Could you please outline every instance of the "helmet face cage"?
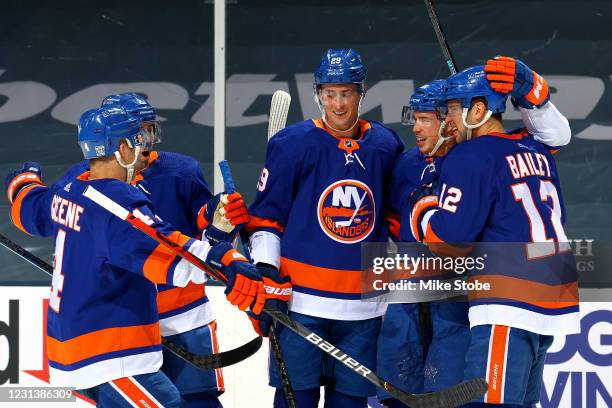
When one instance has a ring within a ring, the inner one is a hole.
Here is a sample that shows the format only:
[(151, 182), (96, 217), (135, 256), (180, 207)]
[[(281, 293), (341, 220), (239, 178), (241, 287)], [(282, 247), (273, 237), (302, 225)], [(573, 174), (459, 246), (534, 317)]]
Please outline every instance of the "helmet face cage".
[[(321, 93), (323, 90), (321, 86), (325, 84), (318, 84), (314, 83), (313, 86), (313, 94), (315, 101), (321, 111), (324, 109), (324, 104), (321, 97)], [(357, 92), (362, 100), (365, 95), (366, 91), (366, 87), (364, 83), (352, 83), (357, 86)], [(342, 83), (337, 83), (340, 84)]]
[(160, 124), (155, 121), (153, 122), (142, 122), (140, 126), (140, 135), (142, 138), (142, 151), (149, 151), (153, 149), (153, 145), (162, 141), (162, 129)]
[(401, 124), (405, 126), (414, 126), (416, 122), (415, 114), (418, 112), (433, 112), (436, 114), (436, 118), (441, 122), (445, 119), (447, 111), (447, 107), (434, 107), (436, 108), (418, 106), (408, 105), (404, 105), (402, 111)]

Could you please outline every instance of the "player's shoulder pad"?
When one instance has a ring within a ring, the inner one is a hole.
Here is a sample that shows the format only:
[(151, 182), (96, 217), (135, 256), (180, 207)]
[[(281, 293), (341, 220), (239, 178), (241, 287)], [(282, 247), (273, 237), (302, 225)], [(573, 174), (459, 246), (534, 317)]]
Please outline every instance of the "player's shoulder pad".
[(70, 167), (62, 177), (51, 186), (51, 189), (56, 188), (62, 188), (68, 184), (73, 181), (80, 175), (89, 170), (89, 160), (84, 160), (77, 163)]
[(305, 135), (311, 131), (317, 129), (312, 120), (308, 119), (303, 121), (297, 122), (286, 127), (282, 129), (274, 135), (268, 142), (269, 143), (273, 142), (277, 144), (292, 143), (299, 141), (303, 141)]
[(369, 120), (371, 127), (376, 133), (376, 137), (386, 138), (390, 138), (395, 143), (401, 146), (402, 150), (404, 148), (404, 144), (399, 135), (392, 129), (387, 127), (380, 122), (373, 120)]
[(119, 180), (111, 179), (104, 179), (102, 180), (90, 182), (92, 186), (122, 206), (130, 210), (144, 206), (154, 207), (151, 202), (140, 189)]
[(152, 166), (156, 166), (162, 173), (168, 175), (167, 173), (185, 176), (199, 172), (201, 172), (199, 162), (194, 158), (190, 156), (178, 153), (172, 152), (158, 151), (156, 161), (152, 163)]
[(319, 130), (311, 120), (305, 120), (291, 125), (281, 130), (272, 137), (268, 142), (268, 154), (289, 154), (294, 158), (300, 155), (300, 152), (306, 151), (308, 144), (320, 139), (308, 137), (308, 134), (312, 132), (318, 132)]
[(426, 164), (425, 160), (425, 156), (419, 151), (417, 147), (402, 152), (396, 161), (394, 168), (394, 172), (405, 172), (416, 171), (417, 168), (419, 173)]
[(495, 161), (493, 160), (494, 154), (497, 149), (492, 149), (492, 144), (498, 143), (497, 138), (491, 137), (478, 137), (478, 138), (455, 145), (447, 154), (442, 165), (442, 171), (452, 172), (459, 171), (466, 171), (470, 172), (475, 169), (491, 169), (494, 165)]

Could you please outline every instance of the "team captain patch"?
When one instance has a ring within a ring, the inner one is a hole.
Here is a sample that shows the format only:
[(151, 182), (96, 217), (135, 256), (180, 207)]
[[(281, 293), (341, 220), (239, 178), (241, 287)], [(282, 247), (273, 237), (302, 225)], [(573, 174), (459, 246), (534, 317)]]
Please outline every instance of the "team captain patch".
[(318, 204), (318, 217), (319, 225), (327, 236), (336, 241), (343, 243), (355, 243), (364, 240), (371, 232), (375, 223), (375, 205), (373, 195), (370, 188), (365, 184), (357, 180), (345, 179), (336, 182), (327, 187), (320, 196)]

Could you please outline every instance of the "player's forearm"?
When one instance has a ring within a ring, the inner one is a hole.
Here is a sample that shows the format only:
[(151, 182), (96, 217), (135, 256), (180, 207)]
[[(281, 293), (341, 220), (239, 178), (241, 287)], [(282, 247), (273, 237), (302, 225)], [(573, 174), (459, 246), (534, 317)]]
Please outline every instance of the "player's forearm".
[[(168, 277), (171, 278), (169, 283), (175, 286), (184, 287), (190, 282), (199, 283), (203, 283), (207, 280), (207, 276), (203, 271), (184, 259), (181, 259), (177, 264), (172, 273), (168, 273)], [(188, 249), (189, 252), (201, 259), (205, 260), (207, 257), (211, 247), (210, 243), (206, 240), (201, 241), (195, 240)]]
[[(50, 212), (48, 209), (51, 201), (52, 192), (45, 186), (41, 184), (32, 184), (25, 187), (21, 190), (11, 206), (10, 213), (10, 217), (14, 225), (22, 231), (30, 235), (47, 237), (53, 235), (53, 230), (49, 216)], [(52, 208), (51, 216), (54, 216), (55, 212)]]
[(570, 141), (571, 137), (571, 129), (567, 119), (550, 100), (545, 105), (538, 109), (526, 109), (522, 107), (519, 108), (523, 122), (530, 134), (532, 134), (536, 140), (548, 146), (555, 147), (559, 147), (567, 145)]
[(280, 266), (280, 237), (273, 233), (266, 231), (257, 231), (250, 236), (251, 255), (255, 264), (261, 263), (274, 266), (278, 269)]

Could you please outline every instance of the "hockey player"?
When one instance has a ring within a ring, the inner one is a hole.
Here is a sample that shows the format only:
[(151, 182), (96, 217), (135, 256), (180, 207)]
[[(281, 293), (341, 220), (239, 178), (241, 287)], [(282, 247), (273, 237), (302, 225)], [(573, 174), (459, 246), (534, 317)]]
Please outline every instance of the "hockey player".
[[(251, 220), (248, 226), (254, 263), (280, 269), (281, 276), (290, 276), (294, 291), (289, 308), (291, 317), (332, 342), (364, 364), (375, 364), (376, 343), (385, 306), (381, 301), (361, 301), (361, 266), (360, 243), (386, 241), (387, 237), (383, 213), (383, 202), (395, 160), (404, 147), (397, 134), (378, 123), (358, 118), (361, 104), (366, 92), (366, 70), (359, 55), (352, 49), (329, 49), (314, 72), (314, 98), (321, 110), (321, 118), (293, 124), (276, 134), (268, 144), (265, 166), (261, 174), (254, 203), (250, 206)], [(376, 394), (372, 385), (288, 330), (279, 327), (279, 339), (299, 408), (317, 407), (321, 385), (326, 385), (325, 407), (367, 407), (367, 397)], [(270, 385), (276, 388), (274, 407), (285, 407), (285, 399), (275, 361), (270, 359)]]
[[(203, 176), (197, 161), (190, 157), (175, 153), (151, 150), (154, 144), (162, 140), (155, 109), (142, 97), (133, 93), (106, 96), (101, 107), (117, 106), (123, 109), (140, 123), (142, 134), (146, 136), (147, 143), (140, 149), (140, 156), (134, 162), (134, 171), (129, 182), (142, 190), (155, 207), (156, 214), (183, 234), (197, 237), (213, 218), (211, 213), (206, 221), (206, 208), (214, 211), (223, 197), (228, 220), (234, 225), (248, 223), (248, 213), (241, 194), (213, 196)], [(204, 290), (204, 285), (190, 282), (186, 287), (175, 287), (171, 285), (158, 284), (157, 304), (159, 312), (161, 335), (197, 355), (209, 355), (218, 351), (216, 323), (212, 309)], [(224, 391), (222, 369), (203, 371), (192, 366), (168, 350), (164, 350), (162, 370), (178, 388), (183, 398), (194, 407), (219, 407), (218, 395)], [(85, 160), (71, 168), (56, 185), (61, 188), (89, 169), (89, 162)], [(230, 236), (221, 237), (217, 240), (233, 240)], [(204, 206), (211, 200), (209, 208)]]
[[(457, 384), (462, 380), (465, 354), (469, 341), (467, 314), (467, 304), (460, 302), (436, 302), (429, 304), (392, 304), (387, 308), (379, 341), (378, 358), (378, 371), (383, 377), (412, 393), (436, 391)], [(395, 167), (391, 191), (391, 211), (401, 212), (401, 242), (414, 242), (410, 227), (409, 217), (411, 208), (407, 206), (410, 192), (420, 185), (434, 181), (446, 154), (455, 144), (455, 138), (447, 134), (456, 134), (454, 121), (445, 122), (446, 105), (444, 80), (435, 80), (417, 89), (410, 99), (409, 105), (403, 108), (402, 123), (412, 124), (417, 146), (403, 154)], [(549, 100), (543, 111), (519, 107), (525, 125), (536, 140), (556, 148), (568, 144), (572, 134), (567, 120)], [(378, 393), (387, 406), (402, 406), (385, 393)], [(391, 358), (391, 350), (402, 350)], [(399, 231), (395, 231), (395, 236), (400, 235)]]
[[(462, 381), (465, 352), (469, 343), (469, 328), (467, 318), (467, 305), (463, 302), (448, 302), (426, 303), (394, 303), (389, 305), (385, 314), (378, 343), (377, 372), (393, 384), (411, 393), (433, 392), (457, 384)], [(417, 89), (410, 98), (410, 104), (404, 107), (401, 124), (412, 125), (417, 146), (401, 155), (394, 169), (391, 186), (390, 210), (400, 215), (400, 228), (392, 230), (392, 236), (403, 242), (415, 242), (410, 232), (409, 213), (405, 209), (410, 192), (420, 184), (431, 182), (437, 175), (436, 170), (446, 153), (455, 143), (454, 138), (446, 133), (445, 115), (446, 111), (445, 96), (445, 80), (434, 80)], [(405, 407), (384, 391), (378, 390), (379, 400), (387, 407)]]
[(207, 241), (197, 241), (181, 233), (158, 218), (150, 201), (142, 190), (123, 182), (129, 175), (124, 163), (133, 163), (139, 150), (145, 147), (147, 135), (140, 129), (139, 122), (118, 107), (107, 107), (85, 112), (79, 123), (79, 143), (91, 169), (61, 188), (47, 188), (42, 184), (40, 167), (34, 163), (27, 163), (7, 177), (7, 192), (11, 207), (11, 219), (17, 227), (28, 234), (55, 237), (55, 252), (54, 273), (48, 313), (47, 344), (52, 385), (70, 386), (82, 389), (101, 406), (154, 406), (177, 407), (182, 405), (180, 393), (165, 374), (159, 370), (162, 363), (161, 343), (155, 283), (185, 287), (190, 281), (201, 285), (205, 279), (204, 273), (89, 200), (81, 194), (90, 185), (128, 209), (133, 210), (172, 241), (218, 268), (230, 280), (226, 292), (228, 300), (243, 310), (250, 306), (255, 314), (260, 313), (265, 302), (265, 294), (261, 278), (254, 266), (249, 263), (225, 241), (212, 245)]
[[(530, 406), (538, 402), (546, 352), (556, 334), (570, 334), (579, 332), (577, 276), (568, 241), (563, 230), (565, 215), (557, 171), (549, 149), (531, 137), (529, 128), (518, 132), (505, 133), (502, 119), (508, 91), (527, 117), (552, 118), (559, 114), (549, 100), (548, 87), (545, 80), (519, 60), (502, 57), (487, 62), (487, 67), (475, 66), (447, 79), (447, 119), (453, 121), (458, 129), (458, 140), (475, 140), (455, 146), (447, 155), (441, 168), (438, 182), (441, 190), (438, 197), (425, 187), (418, 188), (412, 196), (411, 228), (415, 239), (428, 245), (435, 252), (444, 253), (447, 248), (478, 242), (473, 257), (489, 251), (489, 261), (494, 265), (481, 271), (472, 271), (469, 280), (490, 283), (489, 290), (469, 291), (470, 344), (466, 356), (465, 378), (484, 377), (489, 382), (489, 389), (481, 401), (470, 405), (509, 404), (516, 406)], [(544, 121), (541, 128), (560, 128), (558, 124)]]

